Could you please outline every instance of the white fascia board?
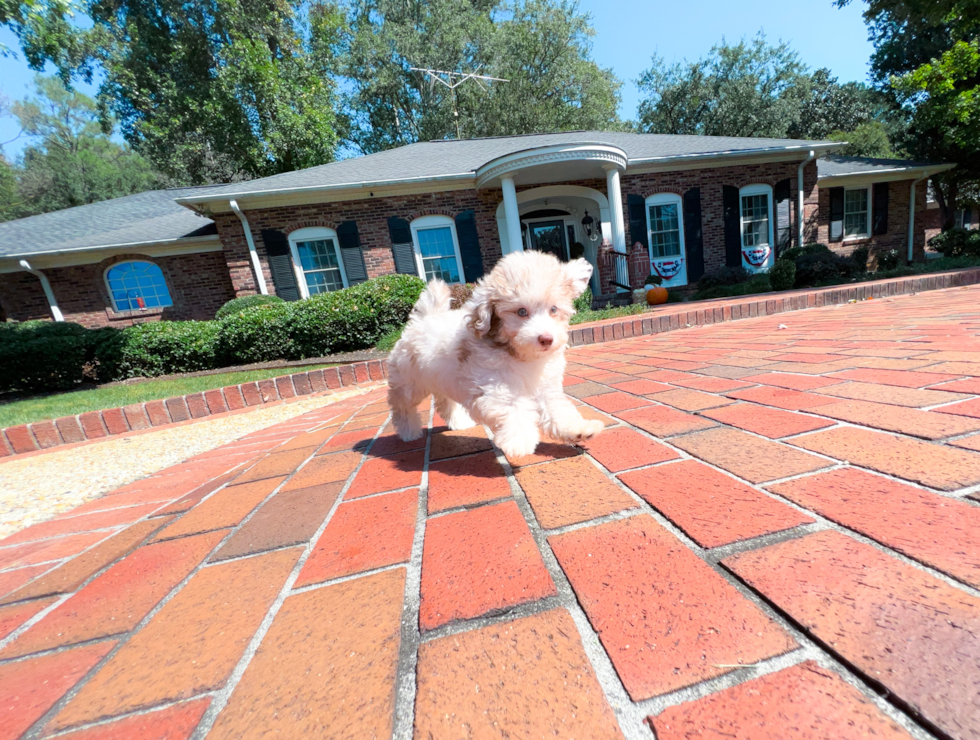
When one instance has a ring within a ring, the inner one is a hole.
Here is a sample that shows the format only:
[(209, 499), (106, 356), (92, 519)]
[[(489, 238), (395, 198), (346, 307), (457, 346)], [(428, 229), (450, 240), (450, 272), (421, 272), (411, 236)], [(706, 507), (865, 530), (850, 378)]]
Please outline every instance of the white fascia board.
[(629, 166), (677, 164), (700, 160), (778, 156), (793, 153), (797, 153), (806, 157), (811, 150), (820, 153), (826, 153), (844, 146), (846, 142), (830, 142), (830, 143), (794, 145), (783, 147), (767, 147), (755, 149), (743, 149), (701, 153), (642, 158), (630, 158)]
[(186, 240), (181, 239), (105, 245), (39, 252), (37, 251), (19, 255), (9, 254), (0, 255), (0, 272), (16, 272), (21, 270), (17, 263), (21, 259), (27, 259), (45, 269), (100, 262), (112, 253), (140, 252), (150, 256), (165, 256), (222, 251), (223, 246), (218, 235), (209, 235)]
[(926, 176), (931, 176), (955, 168), (956, 164), (944, 164), (942, 165), (897, 167), (834, 174), (818, 177), (818, 186), (851, 184), (906, 180)]

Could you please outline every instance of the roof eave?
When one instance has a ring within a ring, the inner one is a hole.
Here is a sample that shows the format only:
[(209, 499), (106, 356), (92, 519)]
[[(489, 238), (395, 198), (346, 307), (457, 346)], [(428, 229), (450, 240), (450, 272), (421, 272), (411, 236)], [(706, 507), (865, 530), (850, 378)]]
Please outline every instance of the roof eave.
[[(829, 181), (855, 178), (865, 178), (882, 176), (888, 179), (911, 179), (916, 176), (924, 177), (933, 175), (956, 168), (956, 164), (938, 164), (936, 165), (926, 165), (885, 168), (880, 168), (855, 172), (839, 173), (830, 174), (821, 176), (818, 173), (818, 184)], [(907, 173), (907, 178), (897, 177)]]
[(798, 153), (803, 154), (813, 150), (817, 155), (835, 150), (845, 145), (846, 142), (831, 142), (827, 143), (819, 143), (795, 145), (782, 147), (767, 147), (752, 149), (727, 150), (719, 152), (698, 153), (660, 157), (636, 158), (629, 159), (629, 166), (651, 164), (662, 164), (681, 163), (693, 160), (738, 158), (743, 157), (754, 157), (770, 155), (777, 156), (792, 153)]
[(33, 257), (46, 257), (83, 252), (107, 250), (112, 249), (157, 247), (162, 246), (173, 246), (183, 244), (191, 245), (195, 243), (220, 241), (220, 236), (215, 234), (193, 237), (180, 237), (172, 239), (122, 243), (109, 244), (30, 252), (15, 254), (0, 254), (0, 260), (13, 259), (29, 259)]

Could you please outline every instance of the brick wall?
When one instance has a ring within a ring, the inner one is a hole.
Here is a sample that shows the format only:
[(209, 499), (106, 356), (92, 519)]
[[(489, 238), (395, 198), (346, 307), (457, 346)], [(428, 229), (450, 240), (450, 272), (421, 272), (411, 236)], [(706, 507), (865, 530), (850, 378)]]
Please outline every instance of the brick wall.
[[(833, 242), (829, 242), (830, 200), (829, 187), (819, 188), (819, 222), (816, 241), (825, 244), (837, 253), (848, 255), (858, 246), (868, 246), (872, 256), (880, 252), (897, 249), (904, 260), (907, 254), (909, 198), (912, 179), (889, 182), (889, 204), (886, 234), (873, 236), (867, 238)], [(932, 211), (926, 210), (926, 190), (925, 183), (919, 183), (916, 188), (916, 210), (914, 234), (914, 260), (924, 260), (924, 249)]]
[[(767, 184), (772, 186), (788, 177), (791, 181), (790, 194), (792, 204), (791, 213), (793, 244), (796, 236), (797, 170), (799, 162), (773, 163), (636, 175), (623, 175), (621, 182), (624, 211), (624, 224), (629, 232), (629, 222), (626, 202), (628, 193), (646, 197), (658, 193), (669, 192), (681, 195), (692, 187), (700, 187), (705, 270), (709, 272), (725, 265), (725, 249), (723, 207), (723, 186), (728, 185), (740, 188), (752, 184)], [(804, 171), (804, 227), (807, 241), (815, 234), (818, 205), (816, 182), (817, 173), (815, 162), (807, 165)], [(627, 243), (632, 244), (637, 240), (627, 232)]]
[[(246, 212), (251, 228), (269, 292), (274, 294), (275, 288), (268, 268), (265, 247), (260, 234), (263, 229), (275, 229), (287, 234), (297, 229), (312, 226), (335, 228), (339, 223), (350, 220), (356, 221), (369, 277), (393, 273), (394, 265), (387, 219), (393, 215), (410, 221), (422, 215), (439, 214), (453, 217), (463, 211), (473, 209), (485, 268), (489, 271), (502, 255), (494, 212), (502, 198), (500, 190), (464, 190), (451, 192), (389, 197), (363, 200), (251, 210)], [(215, 219), (225, 249), (224, 256), (236, 295), (258, 293), (252, 271), (242, 224), (234, 214), (216, 214)]]
[[(160, 257), (151, 257), (135, 254), (115, 256), (94, 264), (44, 269), (65, 319), (88, 327), (115, 326), (120, 327), (148, 320), (193, 320), (211, 319), (218, 308), (234, 296), (222, 251)], [(137, 312), (114, 312), (103, 276), (106, 269), (113, 264), (134, 259), (152, 262), (160, 266), (168, 285), (174, 305), (170, 308)], [(24, 272), (0, 274), (0, 303), (7, 317), (19, 321), (34, 319), (50, 320), (50, 310), (37, 277)]]

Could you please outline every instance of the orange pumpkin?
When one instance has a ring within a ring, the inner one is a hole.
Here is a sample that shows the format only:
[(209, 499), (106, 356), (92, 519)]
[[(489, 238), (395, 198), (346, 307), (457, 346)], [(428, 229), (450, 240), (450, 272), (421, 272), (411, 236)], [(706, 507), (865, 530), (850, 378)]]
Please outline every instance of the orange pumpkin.
[(646, 292), (646, 298), (648, 305), (658, 305), (666, 303), (668, 299), (668, 293), (667, 289), (661, 286), (657, 286)]

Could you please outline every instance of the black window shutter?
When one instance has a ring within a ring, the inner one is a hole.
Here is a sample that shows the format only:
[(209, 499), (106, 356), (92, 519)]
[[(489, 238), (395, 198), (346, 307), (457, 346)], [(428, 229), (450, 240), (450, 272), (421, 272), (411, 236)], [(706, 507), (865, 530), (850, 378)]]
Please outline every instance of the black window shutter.
[(694, 187), (685, 192), (683, 196), (683, 212), (687, 266), (687, 275), (689, 284), (696, 282), (704, 275), (704, 256), (702, 230), (701, 205), (700, 188)]
[(458, 213), (455, 218), (456, 231), (464, 273), (464, 281), (471, 284), (484, 275), (484, 266), (478, 236), (474, 211), (470, 210)]
[(776, 250), (777, 254), (790, 247), (792, 236), (791, 213), (791, 180), (787, 178), (776, 183), (774, 190), (774, 196), (776, 208)]
[(872, 233), (875, 235), (883, 235), (887, 233), (888, 229), (889, 183), (874, 183), (873, 188), (872, 221), (873, 225)]
[(829, 189), (830, 207), (829, 242), (837, 242), (843, 240), (844, 223), (844, 187), (835, 187)]
[(261, 236), (266, 248), (267, 258), (275, 289), (276, 295), (286, 301), (295, 301), (300, 299), (301, 295), (297, 282), (288, 241), (286, 235), (278, 230), (270, 229), (262, 229)]
[(344, 221), (337, 226), (337, 232), (340, 250), (349, 286), (355, 285), (367, 281), (366, 267), (359, 239), (358, 229), (355, 221)]
[(649, 250), (646, 211), (645, 200), (642, 196), (634, 194), (627, 194), (627, 201), (629, 220), (630, 239), (629, 246), (639, 242)]
[(733, 186), (725, 185), (723, 189), (723, 211), (725, 242), (726, 267), (738, 267), (742, 265), (741, 248), (740, 203), (739, 189)]
[(391, 216), (388, 220), (388, 225), (392, 246), (392, 250), (396, 273), (418, 275), (410, 226), (407, 220)]

